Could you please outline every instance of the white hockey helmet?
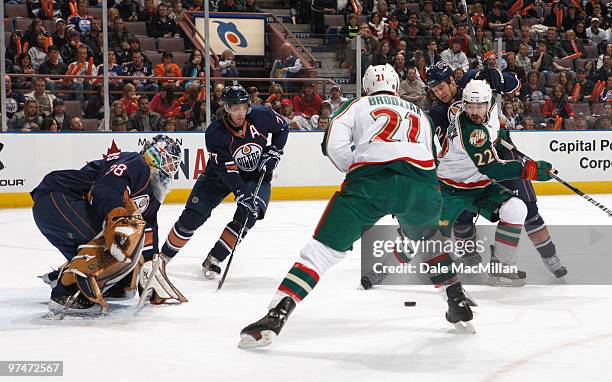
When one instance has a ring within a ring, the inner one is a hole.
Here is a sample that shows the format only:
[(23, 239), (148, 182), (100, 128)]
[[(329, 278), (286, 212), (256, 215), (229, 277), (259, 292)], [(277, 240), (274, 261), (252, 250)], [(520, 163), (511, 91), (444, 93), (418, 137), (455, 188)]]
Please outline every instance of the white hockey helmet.
[(400, 81), (398, 75), (394, 68), (388, 64), (385, 65), (369, 66), (366, 70), (362, 80), (362, 86), (366, 93), (369, 95), (379, 92), (389, 92), (394, 94), (398, 94)]
[(492, 91), (490, 85), (484, 80), (475, 80), (473, 79), (466, 85), (463, 91), (462, 96), (462, 101), (464, 108), (466, 103), (487, 103), (487, 108), (490, 108), (492, 99)]

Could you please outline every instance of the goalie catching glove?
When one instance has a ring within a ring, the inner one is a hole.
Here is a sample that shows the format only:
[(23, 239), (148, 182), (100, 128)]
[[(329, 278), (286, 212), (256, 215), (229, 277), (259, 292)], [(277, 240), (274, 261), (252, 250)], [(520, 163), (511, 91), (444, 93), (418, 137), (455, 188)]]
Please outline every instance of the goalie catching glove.
[(125, 191), (124, 196), (125, 207), (118, 207), (113, 209), (108, 213), (104, 223), (104, 227), (103, 231), (105, 248), (117, 261), (124, 262), (130, 262), (130, 250), (131, 246), (130, 239), (135, 232), (134, 228), (136, 224), (141, 224), (135, 220), (143, 221), (142, 217), (137, 207)]
[(153, 304), (157, 305), (165, 303), (168, 300), (175, 300), (180, 303), (189, 301), (184, 296), (172, 283), (169, 279), (166, 272), (166, 267), (168, 260), (164, 255), (155, 254), (152, 260), (144, 263), (140, 272), (139, 279), (139, 284), (138, 288), (142, 299), (147, 298)]

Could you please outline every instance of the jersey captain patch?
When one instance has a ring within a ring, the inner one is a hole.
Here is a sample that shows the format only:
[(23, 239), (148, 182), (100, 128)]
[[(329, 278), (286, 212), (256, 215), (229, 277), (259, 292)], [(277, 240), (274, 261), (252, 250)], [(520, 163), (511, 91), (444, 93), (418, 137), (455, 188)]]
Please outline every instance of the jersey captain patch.
[(470, 135), (469, 141), (471, 145), (475, 146), (476, 147), (481, 147), (485, 143), (487, 139), (487, 135), (486, 134), (483, 130), (479, 129), (475, 129)]
[(262, 147), (256, 143), (250, 142), (241, 146), (234, 152), (233, 157), (235, 161), (239, 168), (244, 171), (254, 171), (258, 166), (260, 157), (262, 153)]

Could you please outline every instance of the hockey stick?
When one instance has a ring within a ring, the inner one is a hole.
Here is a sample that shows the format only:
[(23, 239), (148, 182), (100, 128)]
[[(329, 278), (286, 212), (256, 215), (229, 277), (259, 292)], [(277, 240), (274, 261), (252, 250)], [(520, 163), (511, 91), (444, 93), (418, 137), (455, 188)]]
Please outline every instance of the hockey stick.
[[(558, 176), (554, 170), (550, 172), (551, 177), (569, 189), (589, 202), (604, 212), (610, 217), (612, 217), (612, 210), (611, 210), (595, 200), (588, 195), (583, 192), (579, 189), (573, 186)], [(502, 139), (501, 143), (506, 149), (513, 150), (517, 153), (523, 158), (529, 160), (534, 160), (520, 151), (512, 144)]]
[[(242, 236), (248, 221), (248, 217), (243, 224), (241, 229), (236, 243), (232, 249), (229, 258), (228, 263), (225, 269), (221, 279), (218, 284), (217, 290), (221, 289), (227, 276), (230, 267), (232, 262), (234, 253), (236, 248), (242, 240)], [(263, 170), (260, 175), (257, 186), (253, 194), (254, 198), (255, 207), (257, 207), (257, 197), (265, 175), (267, 173)]]
[(469, 8), (467, 6), (466, 0), (462, 0), (462, 5), (465, 10), (467, 17), (468, 31), (470, 36), (471, 42), (475, 51), (475, 53), (481, 66), (484, 66), (484, 61), (482, 57), (481, 56), (479, 47), (476, 42), (475, 29), (474, 29), (470, 14), (469, 12)]

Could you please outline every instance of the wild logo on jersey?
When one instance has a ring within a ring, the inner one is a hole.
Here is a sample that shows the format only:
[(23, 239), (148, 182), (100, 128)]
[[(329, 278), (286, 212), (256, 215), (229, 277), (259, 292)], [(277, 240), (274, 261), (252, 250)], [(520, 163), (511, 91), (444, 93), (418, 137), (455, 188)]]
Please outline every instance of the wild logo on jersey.
[(476, 129), (470, 134), (469, 143), (476, 147), (480, 147), (487, 141), (487, 137), (486, 133), (482, 130), (478, 129)]
[(240, 169), (244, 171), (254, 171), (257, 167), (259, 163), (260, 157), (262, 153), (262, 147), (256, 143), (250, 142), (241, 146), (234, 152), (233, 157), (235, 162)]

